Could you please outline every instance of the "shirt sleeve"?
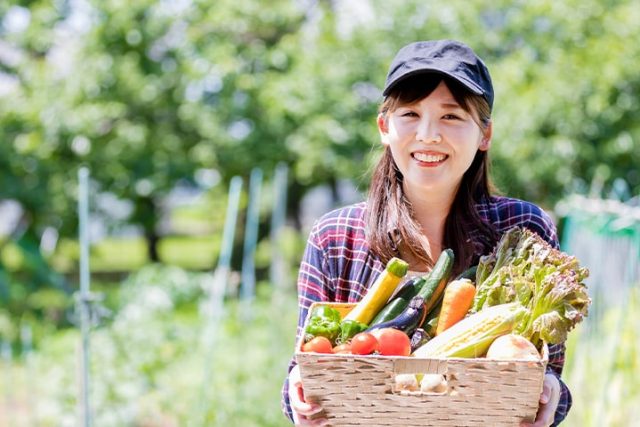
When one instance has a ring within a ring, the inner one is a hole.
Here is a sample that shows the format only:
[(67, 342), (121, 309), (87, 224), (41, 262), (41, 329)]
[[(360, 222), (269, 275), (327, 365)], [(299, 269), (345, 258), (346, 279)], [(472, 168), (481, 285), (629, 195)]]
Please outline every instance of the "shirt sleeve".
[[(566, 348), (564, 343), (549, 346), (549, 360), (547, 366), (547, 372), (555, 375), (559, 382), (560, 386), (560, 397), (559, 402), (554, 419), (553, 426), (559, 425), (566, 417), (572, 404), (572, 397), (568, 387), (562, 380), (561, 377), (564, 365)], [(527, 227), (541, 236), (541, 237), (555, 248), (559, 249), (559, 243), (555, 224), (547, 213), (540, 209), (537, 215), (532, 215)]]
[(529, 220), (525, 225), (527, 228), (536, 233), (552, 246), (557, 249), (560, 247), (557, 232), (556, 226), (551, 217), (542, 209), (532, 204), (533, 208)]
[[(298, 299), (299, 315), (296, 334), (296, 342), (297, 344), (303, 331), (304, 323), (306, 319), (309, 308), (313, 302), (333, 300), (334, 289), (331, 285), (331, 281), (327, 275), (328, 269), (327, 257), (321, 243), (321, 231), (317, 222), (309, 236), (299, 271), (297, 284), (298, 290)], [(287, 376), (283, 384), (281, 405), (284, 414), (293, 422), (293, 418), (289, 400), (288, 389), (288, 374), (296, 364), (295, 357), (292, 357), (288, 366)]]
[(553, 426), (559, 425), (566, 417), (572, 404), (572, 396), (566, 384), (560, 378), (563, 370), (565, 357), (565, 343), (554, 345), (549, 345), (549, 360), (547, 366), (547, 373), (550, 373), (556, 376), (559, 381), (560, 387), (560, 397), (558, 406), (555, 414)]

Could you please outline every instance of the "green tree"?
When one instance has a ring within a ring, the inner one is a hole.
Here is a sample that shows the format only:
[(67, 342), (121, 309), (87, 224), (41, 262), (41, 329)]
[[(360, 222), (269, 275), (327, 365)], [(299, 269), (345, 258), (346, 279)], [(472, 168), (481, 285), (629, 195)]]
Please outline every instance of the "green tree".
[[(285, 36), (295, 33), (303, 20), (301, 12), (290, 1), (278, 1), (265, 10), (253, 1), (200, 2), (176, 4), (151, 0), (128, 4), (115, 0), (92, 3), (87, 11), (67, 11), (43, 4), (31, 4), (32, 21), (29, 30), (10, 38), (17, 50), (28, 53), (31, 57), (11, 70), (18, 82), (15, 92), (24, 105), (7, 100), (3, 104), (4, 141), (12, 150), (4, 160), (8, 167), (3, 179), (7, 181), (3, 196), (18, 199), (34, 219), (34, 224), (57, 222), (65, 235), (75, 235), (76, 225), (73, 191), (77, 166), (84, 164), (90, 167), (97, 191), (108, 191), (135, 204), (130, 221), (141, 226), (148, 241), (150, 258), (157, 261), (159, 203), (179, 180), (194, 181), (194, 172), (199, 168), (218, 168), (225, 177), (246, 173), (253, 166), (270, 167), (283, 158), (281, 138), (260, 118), (267, 106), (255, 102), (261, 86), (272, 74), (286, 72), (286, 65), (278, 55), (277, 46)], [(71, 15), (86, 24), (66, 30), (76, 32), (73, 42), (57, 36), (69, 23)], [(63, 64), (54, 62), (57, 47), (65, 52)], [(46, 15), (57, 19), (35, 19), (39, 8)], [(25, 177), (32, 181), (29, 186), (37, 191), (25, 193)], [(39, 157), (29, 161), (35, 151)]]
[[(66, 236), (75, 233), (73, 193), (77, 165), (90, 165), (97, 191), (110, 191), (136, 205), (130, 221), (141, 226), (150, 242), (150, 255), (154, 257), (159, 200), (181, 179), (192, 181), (197, 168), (217, 168), (225, 180), (259, 166), (269, 172), (279, 160), (292, 164), (290, 199), (292, 211), (308, 187), (342, 178), (354, 179), (365, 191), (369, 167), (378, 152), (375, 114), (388, 64), (399, 47), (413, 40), (454, 37), (470, 44), (491, 67), (496, 93), (494, 145), (492, 149), (495, 176), (505, 192), (549, 206), (580, 184), (624, 178), (636, 195), (640, 190), (638, 109), (634, 107), (640, 84), (634, 71), (638, 66), (637, 25), (638, 12), (633, 0), (543, 0), (535, 3), (479, 0), (455, 0), (438, 5), (410, 0), (308, 3), (280, 0), (265, 6), (254, 0), (193, 1), (176, 3), (146, 0), (133, 4), (112, 0), (90, 2), (85, 25), (70, 25), (75, 12), (67, 3), (23, 2), (32, 14), (28, 30), (11, 33), (4, 29), (3, 38), (23, 54), (17, 65), (2, 65), (4, 72), (17, 78), (17, 90), (0, 100), (2, 144), (5, 148), (0, 171), (2, 197), (17, 198), (36, 224), (56, 224)], [(66, 27), (71, 42), (60, 42)]]

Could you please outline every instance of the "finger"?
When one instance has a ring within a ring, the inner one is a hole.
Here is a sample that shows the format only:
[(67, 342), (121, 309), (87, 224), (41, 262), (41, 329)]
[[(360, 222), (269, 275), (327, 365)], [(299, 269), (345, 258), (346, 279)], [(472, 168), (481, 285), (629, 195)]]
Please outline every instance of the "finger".
[(555, 411), (554, 405), (540, 404), (538, 411), (535, 421), (533, 423), (525, 422), (520, 422), (520, 427), (546, 427), (552, 424), (553, 419)]
[(530, 424), (530, 427), (546, 427), (552, 424), (554, 412), (554, 408), (549, 405), (540, 405), (540, 407), (534, 423)]
[(296, 425), (306, 427), (308, 427), (329, 426), (330, 424), (329, 420), (325, 418), (319, 418), (311, 420), (304, 418), (306, 417), (301, 417), (301, 418)]
[(293, 411), (300, 415), (312, 415), (320, 410), (319, 405), (315, 405), (307, 402), (305, 400), (301, 379), (299, 373), (299, 369), (296, 365), (291, 371), (289, 377), (289, 393), (290, 405)]
[(322, 407), (316, 404), (303, 402), (291, 402), (291, 408), (300, 415), (305, 416), (311, 416), (318, 413), (322, 412)]
[(314, 415), (322, 410), (321, 406), (317, 404), (305, 401), (304, 398), (303, 392), (301, 387), (297, 387), (292, 390), (290, 388), (290, 404), (292, 409), (301, 415), (308, 416)]
[(302, 423), (299, 425), (320, 425), (325, 418), (320, 418), (313, 420), (316, 424), (307, 424), (312, 420), (307, 420), (307, 417), (314, 415), (322, 411), (323, 409), (318, 403), (306, 402), (298, 365), (291, 370), (289, 377), (289, 401), (294, 417), (295, 424)]
[(523, 422), (519, 423), (521, 427), (545, 427), (550, 426), (553, 422), (560, 395), (560, 387), (557, 378), (551, 374), (546, 374), (543, 384), (543, 390), (540, 396), (540, 403), (537, 415), (535, 420), (533, 423)]
[(302, 387), (290, 387), (289, 391), (290, 401), (291, 408), (299, 414), (305, 416), (310, 416), (318, 413), (322, 411), (322, 407), (318, 404), (310, 402), (306, 402), (305, 399)]
[(289, 382), (290, 383), (290, 387), (301, 388), (302, 386), (302, 382), (300, 378), (290, 377)]

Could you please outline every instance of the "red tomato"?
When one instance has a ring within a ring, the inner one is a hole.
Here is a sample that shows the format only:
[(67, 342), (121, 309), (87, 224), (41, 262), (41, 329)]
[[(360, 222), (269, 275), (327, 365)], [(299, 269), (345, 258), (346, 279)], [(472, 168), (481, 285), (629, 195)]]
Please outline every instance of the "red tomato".
[(327, 338), (322, 336), (318, 336), (303, 345), (302, 350), (304, 352), (329, 353), (333, 352), (331, 341)]
[(357, 334), (352, 338), (351, 345), (351, 349), (353, 354), (362, 355), (367, 355), (372, 353), (377, 350), (378, 346), (378, 342), (376, 338), (371, 334), (366, 332), (362, 332)]
[(411, 352), (411, 344), (410, 339), (404, 332), (391, 328), (384, 328), (375, 331), (375, 335), (378, 341), (378, 350), (381, 355), (398, 356), (409, 356)]
[(337, 346), (333, 348), (333, 353), (336, 354), (352, 354), (351, 344), (346, 343)]

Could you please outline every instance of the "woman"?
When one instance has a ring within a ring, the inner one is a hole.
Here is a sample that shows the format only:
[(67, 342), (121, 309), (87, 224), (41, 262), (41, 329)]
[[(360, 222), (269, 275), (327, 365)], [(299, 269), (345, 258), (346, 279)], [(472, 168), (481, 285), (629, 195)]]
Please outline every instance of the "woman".
[[(316, 301), (358, 302), (381, 272), (389, 259), (396, 256), (408, 262), (412, 272), (427, 273), (444, 248), (452, 248), (456, 256), (454, 275), (476, 263), (479, 257), (491, 250), (505, 231), (514, 226), (527, 227), (558, 248), (555, 225), (539, 207), (525, 201), (492, 195), (492, 187), (488, 174), (488, 151), (491, 145), (493, 89), (488, 69), (468, 46), (450, 39), (411, 43), (400, 50), (391, 64), (383, 93), (384, 98), (377, 121), (384, 152), (374, 171), (367, 201), (330, 212), (318, 220), (311, 231), (301, 266), (298, 281), (300, 314), (297, 333), (299, 338), (310, 304)], [(564, 345), (550, 346), (550, 358), (534, 427), (555, 425), (565, 418), (571, 404), (570, 392), (560, 378), (564, 360)], [(299, 371), (293, 360), (283, 391), (283, 409), (297, 425), (325, 425), (326, 419), (308, 419), (322, 409), (316, 404), (305, 402)]]

